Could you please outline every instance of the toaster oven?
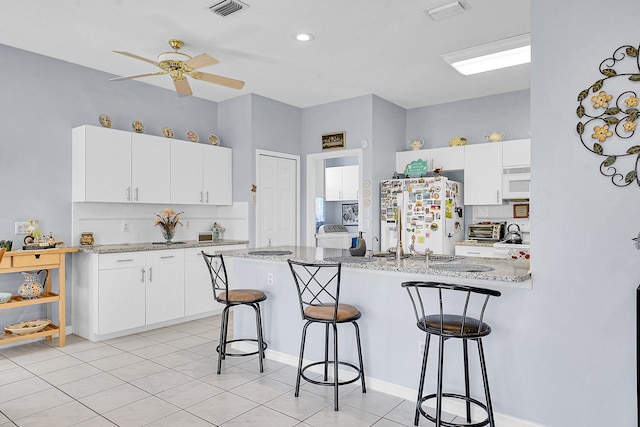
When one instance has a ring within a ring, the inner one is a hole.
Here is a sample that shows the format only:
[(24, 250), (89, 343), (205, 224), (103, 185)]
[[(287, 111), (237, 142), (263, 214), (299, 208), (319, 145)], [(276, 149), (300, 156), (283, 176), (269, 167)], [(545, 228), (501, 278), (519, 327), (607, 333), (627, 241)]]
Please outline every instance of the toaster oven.
[(469, 224), (468, 229), (468, 239), (472, 240), (495, 241), (502, 241), (505, 235), (506, 222), (489, 222), (485, 223), (481, 223)]

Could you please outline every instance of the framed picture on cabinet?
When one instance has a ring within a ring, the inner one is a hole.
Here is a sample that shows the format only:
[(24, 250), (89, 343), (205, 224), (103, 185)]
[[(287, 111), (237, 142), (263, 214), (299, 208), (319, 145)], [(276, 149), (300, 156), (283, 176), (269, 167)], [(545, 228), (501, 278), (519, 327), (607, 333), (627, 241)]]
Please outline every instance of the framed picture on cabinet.
[(322, 150), (342, 149), (346, 147), (346, 132), (336, 132), (332, 133), (322, 134)]
[(353, 203), (351, 204), (342, 204), (342, 225), (358, 225), (358, 203)]

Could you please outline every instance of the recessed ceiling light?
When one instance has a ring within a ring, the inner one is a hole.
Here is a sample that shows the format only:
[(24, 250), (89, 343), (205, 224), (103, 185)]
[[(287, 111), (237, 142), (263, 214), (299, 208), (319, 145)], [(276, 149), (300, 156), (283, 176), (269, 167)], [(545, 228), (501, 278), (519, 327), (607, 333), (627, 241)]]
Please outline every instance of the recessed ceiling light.
[(295, 36), (298, 41), (306, 42), (314, 39), (314, 37), (312, 34), (308, 33), (300, 33)]
[(443, 54), (441, 56), (444, 60), (459, 72), (464, 75), (469, 75), (513, 66), (531, 62), (530, 39), (530, 33), (525, 34), (512, 37)]

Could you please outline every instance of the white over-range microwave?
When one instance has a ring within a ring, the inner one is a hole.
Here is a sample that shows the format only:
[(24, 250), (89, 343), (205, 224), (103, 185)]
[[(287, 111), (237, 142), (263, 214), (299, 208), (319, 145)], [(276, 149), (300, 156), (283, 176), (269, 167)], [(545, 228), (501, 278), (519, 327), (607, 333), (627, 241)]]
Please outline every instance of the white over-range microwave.
[(503, 183), (502, 187), (503, 191), (503, 199), (530, 199), (530, 184), (531, 178), (530, 171), (530, 167), (511, 167), (503, 169)]

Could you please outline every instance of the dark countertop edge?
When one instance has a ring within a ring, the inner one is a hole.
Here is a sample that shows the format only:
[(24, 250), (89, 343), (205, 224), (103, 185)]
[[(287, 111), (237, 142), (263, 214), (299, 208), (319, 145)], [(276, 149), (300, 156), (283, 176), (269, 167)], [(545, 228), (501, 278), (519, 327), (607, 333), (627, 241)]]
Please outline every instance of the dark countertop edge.
[(80, 253), (92, 253), (96, 254), (115, 253), (136, 252), (158, 250), (181, 249), (218, 246), (248, 245), (249, 241), (243, 240), (222, 240), (206, 242), (200, 242), (193, 240), (185, 240), (183, 244), (154, 244), (151, 242), (122, 244), (74, 246)]

